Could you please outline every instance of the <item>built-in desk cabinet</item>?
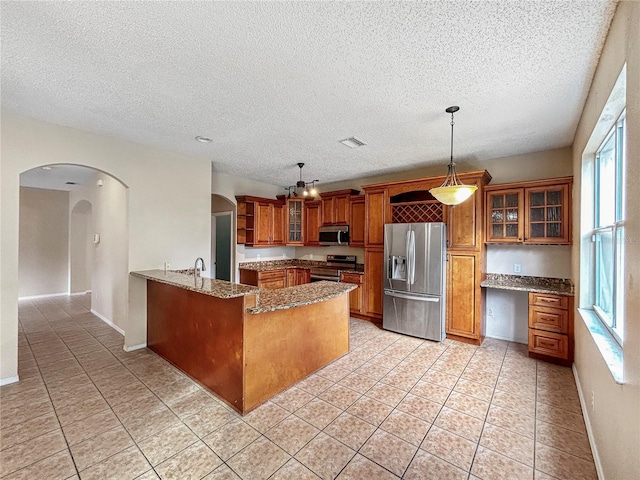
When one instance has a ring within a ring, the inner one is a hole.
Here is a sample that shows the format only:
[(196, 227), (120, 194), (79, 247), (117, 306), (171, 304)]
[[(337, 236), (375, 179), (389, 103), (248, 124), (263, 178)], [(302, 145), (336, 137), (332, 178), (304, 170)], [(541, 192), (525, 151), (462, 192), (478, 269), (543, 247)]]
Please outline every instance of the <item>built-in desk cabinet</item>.
[(528, 322), (529, 330), (528, 340), (529, 356), (535, 358), (552, 361), (570, 366), (573, 360), (574, 340), (574, 330), (573, 311), (574, 297), (561, 295), (536, 293), (530, 291), (529, 296)]
[(509, 243), (571, 245), (571, 202), (572, 176), (539, 181), (523, 182), (490, 186), (485, 189), (485, 208), (486, 214), (485, 225), (486, 243)]

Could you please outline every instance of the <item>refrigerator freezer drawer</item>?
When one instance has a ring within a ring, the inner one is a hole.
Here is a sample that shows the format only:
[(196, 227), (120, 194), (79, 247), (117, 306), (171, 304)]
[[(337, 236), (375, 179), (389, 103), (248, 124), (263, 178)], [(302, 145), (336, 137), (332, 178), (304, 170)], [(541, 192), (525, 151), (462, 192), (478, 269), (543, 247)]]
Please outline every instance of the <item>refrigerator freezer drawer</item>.
[(421, 338), (437, 341), (441, 341), (445, 339), (444, 310), (445, 306), (442, 297), (432, 296), (419, 296), (404, 292), (384, 290), (383, 317), (383, 328), (388, 330)]

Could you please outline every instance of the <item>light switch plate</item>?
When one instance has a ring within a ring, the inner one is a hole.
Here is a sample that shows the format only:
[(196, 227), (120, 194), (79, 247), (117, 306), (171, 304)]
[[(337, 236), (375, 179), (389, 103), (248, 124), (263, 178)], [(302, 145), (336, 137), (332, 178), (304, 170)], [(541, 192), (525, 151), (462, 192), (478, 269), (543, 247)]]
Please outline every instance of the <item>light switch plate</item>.
[(521, 273), (521, 265), (519, 264), (514, 264), (514, 273)]

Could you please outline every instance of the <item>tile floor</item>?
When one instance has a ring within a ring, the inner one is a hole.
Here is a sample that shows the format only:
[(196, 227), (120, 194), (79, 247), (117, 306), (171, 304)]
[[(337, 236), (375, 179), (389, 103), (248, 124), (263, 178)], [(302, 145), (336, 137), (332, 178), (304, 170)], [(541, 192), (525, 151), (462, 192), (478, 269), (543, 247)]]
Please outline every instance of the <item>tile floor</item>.
[(209, 479), (422, 479), (586, 479), (597, 478), (571, 370), (528, 359), (525, 345), (488, 339), (479, 348), (451, 341), (434, 343), (383, 331), (368, 322), (351, 319), (351, 349), (348, 354), (279, 395), (246, 416), (241, 417), (147, 349), (129, 353), (122, 351), (123, 337), (89, 312), (87, 296), (20, 302), (19, 365), (20, 382), (0, 388), (0, 476), (4, 479)]

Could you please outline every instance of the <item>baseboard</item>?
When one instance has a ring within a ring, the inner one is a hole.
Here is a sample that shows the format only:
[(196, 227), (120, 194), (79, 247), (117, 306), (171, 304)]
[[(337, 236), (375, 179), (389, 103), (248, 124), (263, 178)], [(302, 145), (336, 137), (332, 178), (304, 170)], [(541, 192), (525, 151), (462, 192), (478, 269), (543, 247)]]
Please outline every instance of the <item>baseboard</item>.
[(93, 309), (91, 309), (91, 313), (93, 314), (111, 327), (122, 335), (124, 336), (125, 334), (124, 330), (123, 330), (117, 326), (111, 321), (97, 312)]
[(40, 295), (26, 296), (18, 297), (18, 300), (30, 300), (41, 299), (57, 297), (65, 296), (69, 296), (69, 292), (65, 292), (61, 293), (49, 294)]
[(70, 293), (69, 296), (80, 296), (88, 294), (90, 294), (93, 292), (90, 290), (89, 290), (82, 292)]
[(123, 349), (124, 351), (129, 352), (145, 348), (147, 347), (147, 344), (145, 343), (141, 343), (143, 344), (139, 344), (130, 346), (124, 346)]
[(574, 362), (572, 369), (578, 392), (584, 420), (591, 449), (598, 477), (598, 479), (603, 480), (605, 479), (601, 463), (595, 442), (592, 428), (590, 422), (588, 406), (584, 397), (575, 363)]
[(18, 382), (19, 380), (19, 376), (13, 376), (15, 377), (10, 377), (2, 379), (0, 379), (0, 386), (3, 386)]

